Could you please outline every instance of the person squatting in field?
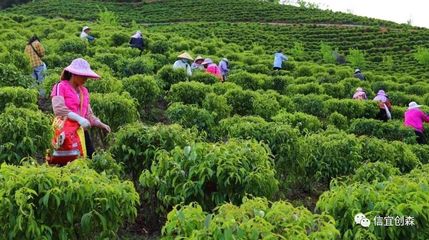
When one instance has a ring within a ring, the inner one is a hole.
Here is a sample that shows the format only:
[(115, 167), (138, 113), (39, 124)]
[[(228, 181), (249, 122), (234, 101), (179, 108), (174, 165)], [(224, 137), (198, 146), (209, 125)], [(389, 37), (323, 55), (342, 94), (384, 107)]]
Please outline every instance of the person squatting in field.
[(184, 52), (177, 57), (178, 59), (173, 65), (173, 69), (184, 69), (186, 73), (188, 76), (192, 76), (192, 71), (191, 66), (189, 63), (189, 62), (194, 60), (193, 59), (188, 53)]
[(221, 80), (222, 78), (221, 71), (218, 66), (214, 63), (213, 62), (210, 58), (206, 58), (202, 64), (206, 70), (206, 72), (212, 75)]
[(92, 43), (95, 41), (95, 37), (91, 36), (90, 34), (91, 30), (88, 26), (84, 26), (82, 29), (82, 31), (80, 35), (80, 38), (85, 41), (89, 41), (87, 42)]
[(288, 60), (288, 57), (284, 55), (282, 50), (280, 48), (274, 55), (273, 71), (274, 70), (281, 70), (282, 68), (282, 64), (283, 62)]
[(221, 73), (222, 81), (222, 82), (226, 81), (228, 74), (230, 70), (229, 69), (229, 60), (227, 58), (223, 58), (219, 63), (219, 68)]
[(84, 136), (80, 136), (82, 148), (81, 156), (88, 156), (90, 159), (94, 152), (94, 148), (87, 130), (91, 127), (97, 127), (106, 131), (109, 132), (111, 131), (110, 127), (98, 119), (94, 114), (91, 107), (89, 93), (86, 87), (84, 86), (88, 78), (94, 79), (98, 79), (101, 77), (93, 71), (87, 61), (81, 58), (79, 58), (72, 61), (70, 65), (64, 69), (61, 75), (60, 81), (54, 85), (51, 94), (53, 111), (56, 117), (58, 117), (69, 120), (73, 122), (77, 122), (81, 129), (83, 129)]
[(354, 77), (357, 78), (362, 81), (366, 80), (365, 76), (364, 75), (361, 71), (360, 69), (355, 69), (354, 73)]
[(358, 87), (355, 92), (353, 96), (353, 99), (358, 100), (367, 100), (367, 96), (363, 88), (359, 87)]
[(139, 55), (141, 56), (144, 50), (144, 41), (143, 36), (141, 32), (142, 31), (137, 31), (131, 38), (129, 43), (131, 47), (132, 48), (136, 48), (140, 50), (140, 54)]
[(203, 57), (199, 55), (200, 56), (197, 56), (191, 66), (192, 71), (199, 70), (204, 70), (204, 66), (201, 64), (204, 62), (204, 58)]
[(410, 102), (407, 110), (404, 114), (404, 124), (405, 126), (413, 128), (417, 137), (417, 142), (420, 144), (426, 144), (427, 142), (424, 133), (424, 128), (423, 123), (425, 122), (429, 122), (429, 116), (427, 115), (420, 109), (421, 105), (419, 105), (415, 102)]
[(379, 112), (376, 117), (379, 120), (386, 122), (390, 119), (391, 119), (391, 107), (392, 105), (390, 100), (384, 90), (379, 90), (376, 96), (373, 100), (378, 102), (379, 110)]
[(25, 48), (25, 54), (29, 57), (30, 63), (30, 64), (33, 69), (32, 77), (36, 80), (37, 84), (41, 84), (45, 78), (44, 73), (46, 70), (46, 65), (42, 60), (45, 54), (45, 50), (38, 37), (34, 35), (34, 36), (30, 38)]

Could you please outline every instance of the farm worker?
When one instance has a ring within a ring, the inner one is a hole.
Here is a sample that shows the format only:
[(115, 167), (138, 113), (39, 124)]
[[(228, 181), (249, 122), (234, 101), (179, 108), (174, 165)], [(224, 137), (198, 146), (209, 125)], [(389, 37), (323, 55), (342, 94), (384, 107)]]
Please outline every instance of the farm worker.
[(95, 37), (94, 37), (90, 35), (89, 35), (91, 31), (91, 30), (88, 26), (84, 26), (82, 29), (82, 31), (80, 35), (80, 37), (82, 40), (86, 40), (90, 43), (93, 43), (95, 41)]
[(364, 75), (362, 74), (360, 69), (357, 68), (356, 70), (355, 68), (354, 77), (359, 79), (363, 81), (364, 80), (366, 79)]
[(426, 144), (426, 140), (424, 134), (424, 130), (423, 123), (425, 122), (429, 122), (429, 116), (427, 115), (420, 109), (421, 105), (419, 105), (415, 102), (410, 102), (409, 105), (408, 110), (405, 112), (404, 117), (404, 125), (410, 127), (414, 128), (416, 136), (417, 136), (417, 142), (420, 144)]
[(45, 50), (37, 36), (32, 36), (29, 40), (25, 48), (25, 54), (29, 57), (30, 63), (33, 69), (32, 77), (36, 80), (37, 84), (41, 84), (44, 79), (44, 71), (46, 71), (46, 65), (42, 60), (45, 54)]
[(191, 68), (193, 70), (204, 70), (204, 68), (202, 64), (202, 63), (204, 60), (204, 58), (203, 57), (199, 55), (199, 56), (196, 57), (194, 62), (192, 63)]
[(137, 31), (131, 38), (129, 43), (130, 43), (131, 48), (136, 48), (140, 50), (140, 57), (144, 49), (144, 42), (143, 37), (141, 31)]
[(365, 91), (364, 92), (363, 88), (359, 87), (356, 90), (356, 91), (353, 96), (353, 99), (360, 100), (366, 100), (367, 98)]
[(193, 59), (186, 51), (178, 56), (178, 60), (174, 63), (173, 68), (174, 69), (184, 69), (186, 72), (188, 76), (192, 76), (192, 71), (191, 67), (189, 63), (189, 62), (194, 60)]
[(229, 72), (229, 62), (227, 58), (223, 58), (220, 62), (219, 64), (219, 68), (221, 72), (222, 80), (222, 82), (226, 81), (227, 76)]
[(90, 98), (88, 90), (84, 86), (88, 78), (94, 79), (98, 79), (101, 77), (93, 71), (87, 61), (81, 58), (73, 60), (71, 64), (63, 70), (60, 81), (56, 84), (54, 86), (51, 94), (53, 111), (56, 117), (65, 117), (68, 119), (78, 123), (80, 127), (77, 131), (79, 136), (83, 151), (82, 156), (87, 156), (91, 159), (94, 149), (87, 129), (91, 127), (97, 127), (106, 131), (109, 132), (111, 131), (110, 127), (99, 120), (93, 113), (90, 103)]
[(273, 71), (274, 70), (280, 70), (282, 69), (282, 65), (283, 61), (287, 61), (288, 60), (287, 56), (284, 55), (282, 50), (280, 48), (274, 55)]
[(376, 96), (373, 100), (378, 102), (379, 106), (379, 112), (376, 117), (376, 118), (385, 122), (387, 122), (388, 119), (391, 119), (391, 103), (389, 99), (384, 90), (379, 90)]
[(221, 77), (221, 72), (218, 66), (215, 64), (213, 62), (210, 58), (206, 58), (202, 64), (206, 70), (206, 72), (216, 77), (221, 80), (222, 76)]

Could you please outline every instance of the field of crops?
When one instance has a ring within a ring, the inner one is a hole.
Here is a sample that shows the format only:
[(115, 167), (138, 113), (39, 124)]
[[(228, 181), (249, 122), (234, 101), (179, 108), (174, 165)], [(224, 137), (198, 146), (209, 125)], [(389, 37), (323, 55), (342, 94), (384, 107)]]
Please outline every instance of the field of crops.
[[(178, 13), (192, 2), (165, 1), (136, 5), (107, 3), (107, 8), (116, 10), (122, 21), (116, 22), (90, 12), (80, 0), (63, 1), (41, 0), (0, 13), (0, 114), (0, 239), (145, 239), (149, 238), (182, 239), (429, 239), (429, 146), (416, 144), (414, 130), (403, 127), (403, 115), (410, 100), (429, 106), (429, 66), (414, 57), (418, 47), (428, 47), (429, 30), (393, 25), (383, 30), (372, 20), (356, 17), (351, 23), (373, 25), (369, 27), (289, 25), (285, 26), (253, 23), (187, 23), (148, 27), (129, 21), (135, 16), (132, 11), (144, 11), (146, 5), (150, 10), (141, 22), (191, 21), (172, 14), (156, 15), (153, 9), (164, 7)], [(84, 57), (103, 78), (99, 81), (88, 81), (92, 108), (97, 116), (112, 127), (113, 132), (107, 135), (96, 128), (90, 131), (98, 150), (92, 160), (81, 159), (61, 169), (43, 164), (43, 155), (50, 144), (53, 113), (48, 98), (39, 98), (30, 76), (31, 68), (23, 52), (26, 41), (34, 34), (38, 35), (47, 52), (44, 58), (49, 70), (41, 88), (49, 94), (64, 67), (77, 57)], [(232, 69), (227, 82), (221, 83), (213, 76), (198, 72), (189, 77), (184, 72), (171, 69), (176, 56), (184, 51), (218, 60), (225, 56), (230, 60)], [(376, 102), (351, 100), (356, 87), (364, 87), (370, 100), (380, 88), (386, 90), (393, 103), (392, 120), (386, 123), (374, 119), (378, 111)], [(252, 21), (291, 20), (275, 11), (287, 12), (288, 7), (246, 0), (237, 2), (232, 12), (244, 12), (253, 5), (273, 9), (269, 19), (252, 19)], [(128, 46), (129, 37), (138, 29), (142, 30), (148, 45), (143, 55)], [(284, 71), (271, 71), (274, 50), (282, 47), (290, 58)], [(302, 17), (303, 22), (326, 23), (333, 15), (336, 23), (349, 23), (348, 15), (321, 12), (314, 19)], [(97, 40), (94, 44), (87, 44), (78, 38), (83, 25), (90, 25)], [(339, 50), (348, 60), (340, 66), (320, 46)], [(354, 215), (362, 212), (373, 223), (367, 228), (355, 223)], [(367, 78), (364, 82), (352, 76), (355, 67), (362, 67)], [(58, 15), (67, 17), (71, 8), (83, 11), (70, 19), (50, 18)], [(216, 13), (214, 21), (227, 20), (235, 15)], [(394, 218), (391, 226), (376, 226), (377, 218), (387, 221)], [(357, 58), (356, 48), (364, 52), (364, 60)], [(309, 16), (313, 10), (300, 9), (299, 13)], [(212, 7), (207, 0), (200, 3)], [(301, 22), (298, 13), (294, 22)]]

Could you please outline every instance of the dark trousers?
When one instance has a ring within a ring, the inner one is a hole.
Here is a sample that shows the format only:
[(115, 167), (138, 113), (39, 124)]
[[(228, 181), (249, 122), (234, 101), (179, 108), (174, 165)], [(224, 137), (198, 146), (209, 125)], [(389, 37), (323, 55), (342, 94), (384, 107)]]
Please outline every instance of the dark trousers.
[(88, 131), (86, 129), (84, 132), (85, 138), (85, 142), (87, 153), (87, 157), (88, 159), (92, 159), (92, 156), (95, 150), (94, 149), (92, 141), (90, 137), (90, 135)]
[(389, 121), (388, 120), (388, 117), (385, 109), (380, 109), (376, 117), (376, 119), (381, 120), (385, 122)]
[(424, 135), (424, 133), (417, 131), (415, 131), (415, 133), (417, 137), (417, 139), (416, 139), (418, 144), (425, 144), (427, 143), (426, 139)]

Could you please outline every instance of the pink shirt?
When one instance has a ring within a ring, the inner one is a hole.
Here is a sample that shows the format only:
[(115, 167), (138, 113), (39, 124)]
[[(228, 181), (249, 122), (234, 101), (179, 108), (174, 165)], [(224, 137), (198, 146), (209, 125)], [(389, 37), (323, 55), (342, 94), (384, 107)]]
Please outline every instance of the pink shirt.
[(414, 128), (416, 131), (423, 132), (424, 130), (423, 123), (425, 122), (429, 122), (429, 116), (427, 116), (424, 112), (417, 108), (412, 109), (408, 110), (407, 110), (404, 115), (405, 120), (403, 125)]
[(215, 64), (211, 64), (207, 67), (206, 72), (211, 74), (219, 78), (221, 78), (221, 73), (219, 67)]
[(80, 111), (80, 95), (74, 88), (70, 83), (70, 82), (66, 80), (62, 80), (57, 84), (55, 84), (52, 90), (51, 97), (60, 96), (64, 97), (64, 102), (66, 106), (69, 110), (78, 114), (83, 117), (87, 117), (90, 102), (88, 90), (84, 87), (82, 86), (79, 88), (82, 93), (83, 98), (82, 111)]

